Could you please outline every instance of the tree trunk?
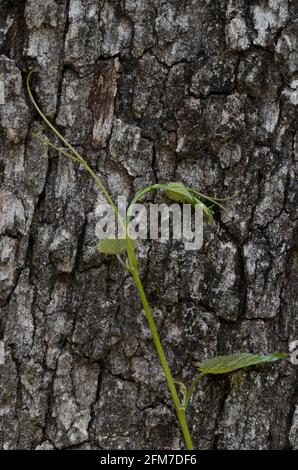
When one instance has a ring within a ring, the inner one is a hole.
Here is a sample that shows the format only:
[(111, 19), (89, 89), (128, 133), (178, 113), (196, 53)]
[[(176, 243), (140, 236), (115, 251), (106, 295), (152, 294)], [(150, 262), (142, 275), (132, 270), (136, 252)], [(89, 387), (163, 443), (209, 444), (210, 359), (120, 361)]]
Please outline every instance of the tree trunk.
[[(0, 368), (0, 441), (3, 449), (85, 448), (90, 449), (175, 449), (184, 447), (161, 370), (134, 285), (116, 260), (96, 253), (96, 207), (101, 198), (89, 175), (75, 163), (63, 158), (32, 137), (32, 131), (51, 137), (29, 103), (23, 80), (29, 68), (34, 68), (32, 87), (43, 110), (106, 183), (114, 198), (121, 195), (131, 198), (137, 189), (157, 182), (180, 181), (207, 194), (222, 197), (241, 191), (229, 204), (229, 214), (216, 212), (214, 223), (204, 226), (204, 245), (199, 251), (186, 251), (176, 242), (142, 242), (140, 257), (143, 278), (174, 378), (189, 384), (196, 373), (195, 362), (214, 355), (249, 351), (254, 353), (289, 352), (289, 343), (298, 340), (297, 309), (297, 269), (298, 51), (298, 2), (283, 0), (258, 1), (230, 0), (0, 0), (0, 171), (0, 227), (1, 331), (6, 357)], [(273, 449), (298, 448), (297, 367), (288, 360), (269, 366), (242, 370), (225, 377), (204, 378), (196, 393), (187, 415), (196, 449)]]

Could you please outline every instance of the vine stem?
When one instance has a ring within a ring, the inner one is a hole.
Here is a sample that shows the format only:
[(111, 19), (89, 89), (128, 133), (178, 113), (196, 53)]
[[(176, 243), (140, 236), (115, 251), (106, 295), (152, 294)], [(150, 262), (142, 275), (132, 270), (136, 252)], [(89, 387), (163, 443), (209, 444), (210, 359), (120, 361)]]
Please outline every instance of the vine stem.
[(127, 251), (129, 262), (132, 267), (131, 272), (134, 281), (145, 312), (146, 317), (153, 339), (154, 344), (166, 379), (167, 385), (171, 395), (172, 400), (176, 413), (184, 440), (186, 449), (189, 450), (193, 450), (193, 445), (188, 426), (186, 418), (185, 407), (182, 406), (178, 396), (176, 388), (165, 354), (163, 347), (160, 340), (158, 332), (147, 297), (144, 290), (142, 282), (139, 275), (138, 269), (136, 269), (137, 261), (133, 246), (130, 242), (127, 245)]

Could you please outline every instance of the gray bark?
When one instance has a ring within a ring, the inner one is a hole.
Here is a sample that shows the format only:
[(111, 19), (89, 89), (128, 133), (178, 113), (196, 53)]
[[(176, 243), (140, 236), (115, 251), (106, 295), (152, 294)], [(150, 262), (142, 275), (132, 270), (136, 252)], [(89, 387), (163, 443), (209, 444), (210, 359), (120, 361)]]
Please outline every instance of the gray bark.
[[(32, 131), (50, 135), (28, 102), (23, 80), (29, 67), (35, 70), (33, 85), (43, 110), (81, 152), (106, 183), (112, 194), (131, 197), (136, 190), (152, 182), (181, 181), (210, 195), (227, 196), (240, 189), (240, 195), (229, 204), (229, 214), (217, 213), (213, 225), (205, 226), (203, 249), (187, 253), (178, 243), (143, 243), (140, 254), (142, 274), (175, 379), (189, 383), (195, 372), (194, 362), (218, 354), (246, 351), (260, 353), (288, 351), (289, 342), (298, 340), (297, 309), (297, 275), (298, 43), (297, 1), (187, 0), (0, 0), (0, 116), (0, 208), (1, 333), (5, 344), (5, 364), (0, 366), (0, 441), (3, 449), (86, 448), (97, 449), (178, 448), (183, 446), (161, 370), (133, 283), (114, 259), (95, 254), (95, 209), (100, 197), (89, 176), (73, 162), (65, 160), (30, 137)], [(227, 377), (205, 379), (197, 391), (188, 414), (196, 449), (298, 449), (297, 367), (286, 361), (266, 367), (240, 371)]]

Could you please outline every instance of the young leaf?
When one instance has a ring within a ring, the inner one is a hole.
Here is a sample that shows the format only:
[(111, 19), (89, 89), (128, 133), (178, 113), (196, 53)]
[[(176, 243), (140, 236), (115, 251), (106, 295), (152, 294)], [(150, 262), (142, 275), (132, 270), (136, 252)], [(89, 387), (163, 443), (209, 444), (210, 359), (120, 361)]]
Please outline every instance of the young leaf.
[(190, 204), (199, 206), (209, 221), (211, 221), (213, 217), (213, 211), (209, 208), (201, 201), (195, 196), (191, 193), (189, 189), (185, 187), (183, 183), (175, 182), (165, 184), (161, 184), (159, 188), (164, 190), (167, 197), (172, 200), (176, 202)]
[(161, 184), (159, 188), (164, 190), (167, 197), (172, 200), (179, 202), (191, 204), (195, 204), (196, 203), (196, 199), (182, 183), (176, 182), (165, 184)]
[(262, 363), (269, 362), (273, 362), (282, 359), (287, 358), (289, 354), (283, 354), (257, 355), (249, 353), (241, 353), (237, 354), (224, 356), (219, 356), (209, 359), (197, 364), (199, 371), (205, 374), (223, 374), (242, 368)]
[[(126, 240), (124, 239), (105, 239), (98, 241), (96, 249), (100, 253), (108, 255), (118, 255), (122, 253), (126, 252)], [(135, 246), (136, 248), (137, 244), (136, 240), (131, 240), (134, 246)]]

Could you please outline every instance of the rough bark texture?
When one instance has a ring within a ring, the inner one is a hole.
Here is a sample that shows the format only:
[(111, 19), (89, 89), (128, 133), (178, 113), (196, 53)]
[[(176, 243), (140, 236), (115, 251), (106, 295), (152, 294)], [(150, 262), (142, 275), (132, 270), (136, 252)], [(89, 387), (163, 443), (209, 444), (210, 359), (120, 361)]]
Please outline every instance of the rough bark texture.
[[(79, 150), (107, 184), (112, 194), (131, 197), (135, 190), (149, 183), (180, 180), (211, 195), (226, 196), (241, 189), (239, 197), (231, 202), (229, 215), (216, 213), (215, 223), (205, 227), (203, 249), (186, 253), (178, 243), (143, 243), (140, 256), (143, 276), (169, 361), (177, 380), (189, 382), (195, 371), (194, 362), (211, 355), (243, 351), (260, 353), (288, 351), (288, 343), (298, 339), (297, 312), (297, 237), (298, 83), (298, 2), (288, 0), (250, 1), (228, 0), (0, 0), (0, 183), (0, 232), (1, 330), (5, 343), (5, 364), (0, 366), (0, 441), (3, 449), (56, 448), (178, 448), (183, 446), (164, 380), (133, 283), (114, 260), (95, 253), (95, 209), (100, 197), (89, 176), (73, 162), (67, 161), (29, 137), (32, 130), (48, 134), (28, 102), (24, 86), (25, 72), (32, 66), (35, 71), (33, 85), (43, 110)], [(298, 448), (297, 367), (286, 362), (203, 380), (188, 414), (196, 449), (268, 449)]]

